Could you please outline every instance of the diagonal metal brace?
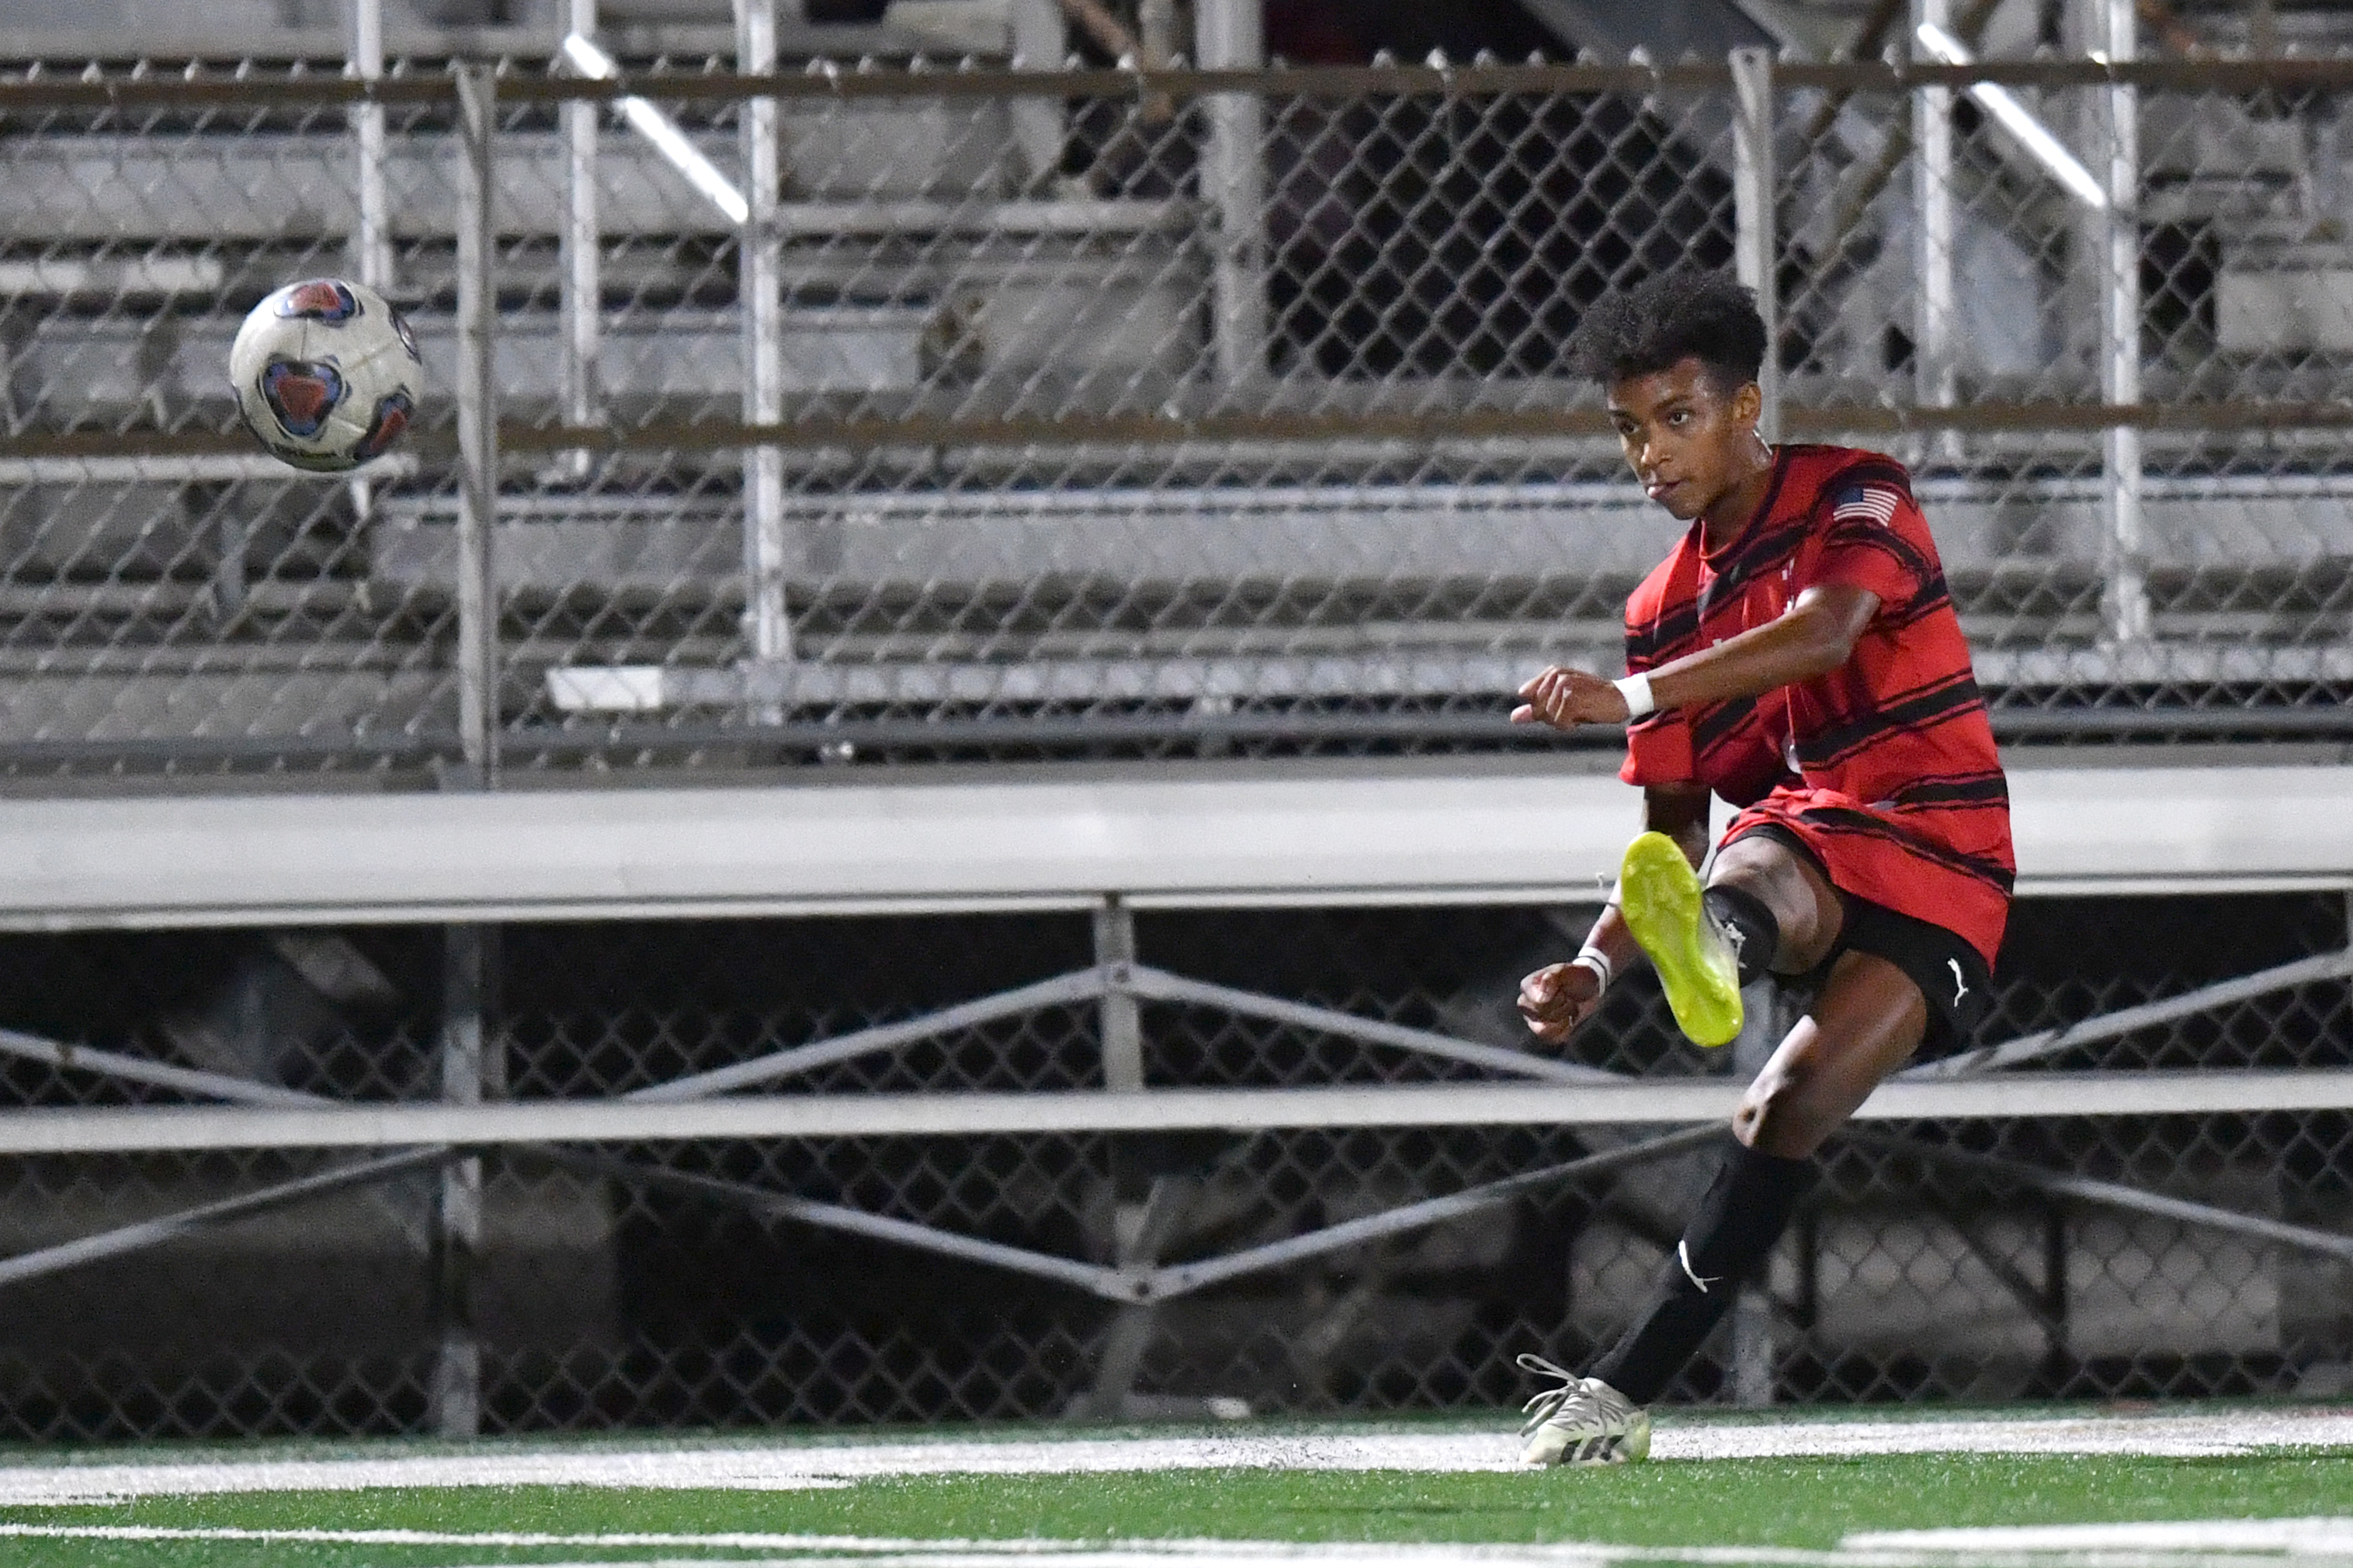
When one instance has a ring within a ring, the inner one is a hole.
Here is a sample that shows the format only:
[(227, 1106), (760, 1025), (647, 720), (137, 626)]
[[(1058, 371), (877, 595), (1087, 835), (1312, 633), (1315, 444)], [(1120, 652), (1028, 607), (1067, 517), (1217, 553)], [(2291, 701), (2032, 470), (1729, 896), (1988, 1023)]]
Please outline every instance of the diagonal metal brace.
[(136, 1082), (211, 1099), (258, 1105), (312, 1106), (332, 1102), (305, 1092), (209, 1071), (183, 1068), (137, 1056), (60, 1043), (11, 1030), (0, 1029), (0, 1054), (42, 1063), (60, 1070), (90, 1072), (128, 1082)]
[(719, 1095), (1039, 1008), (1095, 1002), (1104, 994), (1106, 980), (1101, 968), (1089, 967), (910, 1018), (794, 1047), (624, 1094), (618, 1100), (641, 1103), (686, 1101)]
[(1569, 1083), (1624, 1083), (1626, 1075), (1517, 1050), (1473, 1043), (1445, 1035), (1176, 975), (1138, 963), (1113, 976), (1113, 985), (1145, 1000), (1200, 1005), (1526, 1078)]
[(551, 1152), (546, 1156), (564, 1165), (638, 1184), (670, 1187), (814, 1226), (865, 1237), (1074, 1286), (1099, 1297), (1124, 1303), (1149, 1303), (1183, 1296), (1236, 1278), (1281, 1268), (1317, 1257), (1468, 1216), (1528, 1194), (1680, 1153), (1722, 1137), (1722, 1128), (1713, 1121), (1641, 1142), (1211, 1259), (1150, 1269), (1096, 1265), (713, 1177), (672, 1171), (614, 1156)]
[[(214, 1202), (0, 1259), (0, 1287), (24, 1282), (168, 1243), (195, 1231), (344, 1190), (375, 1184), (411, 1172), (436, 1168), (460, 1155), (448, 1145), (431, 1145), (374, 1156)], [(338, 1104), (327, 1097), (206, 1070), (186, 1068), (132, 1055), (65, 1044), (15, 1031), (0, 1030), (0, 1053), (68, 1070), (84, 1071), (235, 1103), (287, 1108)]]
[(1139, 1293), (1138, 1300), (1163, 1300), (1187, 1294), (1231, 1279), (1285, 1267), (1314, 1257), (1465, 1217), (1533, 1192), (1668, 1157), (1705, 1145), (1725, 1136), (1720, 1123), (1712, 1121), (1451, 1194), (1314, 1230), (1296, 1237), (1211, 1259), (1159, 1268), (1145, 1277), (1149, 1295)]
[[(1044, 1006), (1084, 1005), (1116, 991), (1155, 999), (1203, 1005), (1525, 1076), (1565, 1081), (1617, 1080), (1616, 1075), (1205, 983), (1124, 963), (1079, 970), (914, 1018), (880, 1026), (635, 1091), (621, 1099), (653, 1103), (700, 1100)], [(206, 1226), (442, 1163), (453, 1155), (444, 1143), (404, 1151), (0, 1261), (0, 1286), (161, 1244)], [(236, 1104), (301, 1110), (337, 1105), (326, 1097), (122, 1053), (61, 1043), (0, 1029), (0, 1054)], [(1002, 1267), (1028, 1268), (1116, 1300), (1138, 1300), (1133, 1271), (1108, 1270), (959, 1237), (957, 1244)], [(943, 1233), (810, 1200), (758, 1194), (770, 1208), (810, 1223), (902, 1242)]]
[(461, 1156), (459, 1152), (441, 1145), (364, 1159), (218, 1201), (0, 1259), (0, 1286), (20, 1283), (161, 1245), (208, 1226), (228, 1222), (348, 1189), (380, 1182), (411, 1172), (433, 1168)]
[(2158, 1216), (2353, 1262), (2353, 1235), (2318, 1229), (2173, 1197), (2112, 1182), (2051, 1170), (2030, 1163), (1893, 1135), (1849, 1130), (1840, 1134), (1846, 1142), (1978, 1173), (2070, 1199)]
[(2353, 975), (2353, 949), (2300, 960), (2097, 1016), (2053, 1030), (2045, 1030), (1995, 1046), (1950, 1057), (1895, 1074), (1891, 1082), (1970, 1077), (2047, 1058), (2086, 1044), (2117, 1037), (2145, 1027), (2300, 985)]
[(563, 1166), (638, 1185), (674, 1189), (797, 1223), (884, 1241), (1070, 1285), (1113, 1300), (1135, 1300), (1132, 1272), (1009, 1245), (963, 1236), (907, 1221), (711, 1176), (674, 1170), (615, 1156), (547, 1150), (543, 1156)]

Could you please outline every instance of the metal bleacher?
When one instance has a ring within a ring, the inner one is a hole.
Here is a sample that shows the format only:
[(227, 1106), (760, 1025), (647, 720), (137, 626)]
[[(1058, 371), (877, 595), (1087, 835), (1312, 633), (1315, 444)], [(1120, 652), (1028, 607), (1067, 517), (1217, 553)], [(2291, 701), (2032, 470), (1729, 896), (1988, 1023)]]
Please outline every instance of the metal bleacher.
[[(795, 459), (778, 593), (810, 607), (790, 662), (744, 655), (746, 518), (735, 454), (716, 447), (651, 455), (636, 481), (569, 483), (560, 463), (504, 489), (487, 549), (506, 609), (504, 717), (518, 736), (747, 705), (829, 722), (932, 705), (1314, 704), (1345, 697), (1495, 706), (1510, 671), (1550, 657), (1609, 659), (1614, 600), (1668, 534), (1611, 480), (1582, 392), (1540, 374), (1397, 376), (1369, 358), (1324, 377), (1283, 369), (1243, 413), (1337, 423), (1340, 435), (1125, 447), (1113, 435), (1039, 458), (1035, 424), (1092, 416), (1180, 422), (1234, 411), (1203, 372), (1220, 346), (1200, 321), (1218, 262), (1199, 238), (1211, 205), (1168, 165), (1061, 167), (1082, 110), (1039, 130), (1039, 99), (971, 95), (780, 104), (789, 170), (767, 226), (792, 266), (771, 330), (786, 418), (841, 419), (878, 445)], [(157, 114), (54, 121), (11, 141), (0, 199), (9, 428), (0, 662), (20, 678), (0, 706), (0, 747), (36, 769), (136, 755), (427, 757), (453, 702), (442, 644), (461, 577), (459, 490), (409, 464), (351, 491), (301, 480), (202, 436), (228, 421), (219, 371), (241, 302), (296, 266), (340, 265), (365, 217), (343, 113)], [(2341, 588), (2353, 544), (2329, 433), (2148, 431), (2130, 548), (2155, 600), (2121, 638), (2111, 588), (2117, 530), (2094, 434), (1986, 433), (1964, 463), (1916, 433), (1873, 436), (1917, 458), (1948, 568), (2012, 739), (2211, 728), (2221, 687), (2284, 690), (2278, 735), (2332, 730), (2335, 703), (2309, 698), (2353, 674)], [(2327, 402), (2340, 257), (2327, 237), (2344, 182), (2333, 141), (2237, 100), (2152, 99), (2143, 112), (2143, 221), (2198, 237), (2213, 276), (2151, 289), (2151, 309), (2192, 318), (2140, 368), (2145, 399)], [(647, 142), (608, 129), (594, 152), (600, 301), (594, 417), (608, 427), (737, 417), (747, 372), (728, 219)], [(501, 236), (491, 376), (502, 419), (524, 430), (579, 416), (564, 248), (570, 132), (546, 105), (519, 109), (496, 138), (490, 198)], [(1788, 324), (1810, 345), (1777, 390), (1820, 429), (1884, 403), (1886, 323), (1908, 320), (1913, 286), (1892, 233), (1832, 289), (1792, 290)], [(381, 166), (398, 277), (438, 388), (459, 380), (451, 130), (428, 113), (390, 139)], [(1997, 228), (2064, 230), (2052, 195), (1991, 153), (1955, 163), (1960, 253)], [(789, 43), (917, 51), (926, 37), (986, 35), (979, 9), (900, 7), (877, 28), (801, 27)], [(2083, 363), (2056, 377), (1972, 363), (1964, 342), (1957, 369), (1992, 404), (2079, 397)], [(1662, 157), (1696, 182), (1730, 170), (1724, 116), (1694, 110)], [(652, 68), (668, 43), (732, 43), (725, 34), (617, 20), (607, 40)], [(684, 104), (691, 137), (715, 164), (733, 165), (736, 131)], [(2034, 331), (2081, 337), (2082, 290), (2063, 279)], [(1029, 419), (1018, 443), (957, 449), (935, 430)], [(1403, 437), (1422, 417), (1479, 435)], [(1788, 220), (1791, 247), (1819, 247), (1818, 226)], [(279, 61), (326, 42), (296, 33)]]
[[(2008, 747), (2023, 899), (1987, 1047), (1887, 1088), (1808, 1259), (1938, 1279), (1862, 1350), (1746, 1292), (1727, 1387), (1811, 1398), (2319, 1392), (2345, 1358), (2343, 1192), (2352, 842), (2341, 747), (2353, 686), (2353, 468), (2338, 456), (2353, 381), (2339, 62), (2131, 61), (2130, 3), (2073, 0), (2062, 39), (1973, 35), (1984, 79), (1922, 74), (1893, 35), (1841, 65), (1780, 21), (1831, 6), (1528, 0), (1585, 62), (1266, 68), (1248, 3), (1196, 0), (1195, 70), (1076, 35), (1053, 0), (921, 0), (848, 26), (692, 0), (355, 8), (389, 31), (348, 38), (312, 0), (223, 0), (207, 40), (160, 0), (99, 0), (79, 33), (11, 31), (0, 5), (0, 1281), (20, 1330), (0, 1359), (0, 1431), (77, 1436), (1201, 1413), (1231, 1368), (1154, 1370), (1217, 1280), (1264, 1282), (1209, 1306), (1297, 1346), (1345, 1315), (1390, 1330), (1462, 1293), (1391, 1245), (1468, 1221), (1501, 1247), (1521, 1194), (1617, 1178), (1641, 1201), (1522, 1226), (1587, 1249), (1497, 1264), (1606, 1313), (1677, 1182), (1776, 1035), (1771, 1005), (1730, 1052), (1686, 1050), (1639, 977), (1567, 1058), (1527, 1052), (1513, 988), (1578, 935), (1634, 824), (1611, 733), (1571, 742), (1507, 724), (1511, 689), (1548, 658), (1616, 669), (1622, 596), (1674, 530), (1630, 489), (1590, 392), (1558, 374), (1566, 332), (1600, 288), (1678, 259), (1740, 269), (1778, 331), (1767, 394), (1783, 435), (1881, 444), (1912, 461)], [(221, 366), (242, 311), (288, 276), (332, 271), (382, 281), (417, 323), (433, 390), (404, 451), (351, 479), (292, 476), (236, 431)], [(1503, 1343), (1554, 1343), (1551, 1299), (1381, 1355), (1403, 1405), (1502, 1399)], [(275, 1291), (282, 1258), (345, 1268), (257, 1330), (227, 1292), (192, 1316), (232, 1352), (185, 1375), (141, 1338), (180, 1278)], [(879, 1294), (968, 1293), (968, 1266), (1036, 1303), (914, 1344)], [(753, 1273), (836, 1276), (857, 1323), (762, 1298), (733, 1321), (695, 1258)], [(1957, 96), (1990, 84), (2105, 174), (2091, 203)], [(371, 1372), (344, 1331), (394, 1279), (425, 1302)], [(2000, 1382), (1936, 1334), (1981, 1309), (2034, 1363)], [(692, 1252), (700, 1204), (787, 1237)], [(1076, 1380), (997, 1396), (980, 1367), (1068, 1363)], [(1257, 1408), (1359, 1396), (1284, 1371)], [(1342, 1305), (1283, 1317), (1294, 1283)], [(914, 1247), (916, 1289), (872, 1264)]]

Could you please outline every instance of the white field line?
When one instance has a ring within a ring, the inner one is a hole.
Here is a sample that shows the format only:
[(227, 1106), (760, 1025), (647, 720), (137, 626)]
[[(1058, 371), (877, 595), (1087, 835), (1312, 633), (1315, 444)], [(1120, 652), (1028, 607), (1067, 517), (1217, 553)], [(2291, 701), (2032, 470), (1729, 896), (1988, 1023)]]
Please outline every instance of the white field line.
[(2264, 1552), (2305, 1557), (2327, 1554), (2353, 1558), (2353, 1518), (2318, 1517), (2295, 1519), (2205, 1521), (1952, 1528), (1855, 1533), (1845, 1538), (1842, 1546), (1862, 1549), (2040, 1552), (2122, 1550), (2126, 1551)]
[[(2109, 1527), (2116, 1546), (2133, 1542), (2135, 1531), (2155, 1530), (2148, 1549), (2113, 1551), (2105, 1536), (2086, 1535), (2084, 1545), (2055, 1550), (1965, 1547), (1962, 1537), (2062, 1537), (2075, 1530), (1895, 1532), (1852, 1540), (1831, 1551), (1749, 1546), (1642, 1547), (1607, 1543), (1307, 1543), (1197, 1540), (1093, 1543), (1031, 1540), (935, 1542), (790, 1534), (542, 1533), (0, 1524), (0, 1538), (167, 1543), (452, 1546), (485, 1551), (578, 1546), (606, 1550), (662, 1548), (774, 1554), (584, 1560), (533, 1568), (787, 1568), (828, 1561), (855, 1563), (859, 1568), (998, 1568), (1008, 1560), (1047, 1560), (1059, 1568), (1287, 1568), (1328, 1563), (1346, 1568), (1445, 1568), (1449, 1565), (1527, 1564), (1534, 1568), (1615, 1568), (1619, 1565), (1684, 1563), (1705, 1568), (2273, 1568), (2290, 1560), (2299, 1568), (2353, 1563), (2353, 1520), (2290, 1521), (2293, 1530), (2250, 1529), (2244, 1521)], [(1931, 1536), (1950, 1541), (1951, 1545), (1926, 1545)]]
[[(0, 1466), (0, 1506), (111, 1502), (145, 1497), (438, 1487), (575, 1486), (605, 1489), (786, 1490), (834, 1488), (866, 1479), (944, 1474), (1102, 1473), (1228, 1468), (1341, 1471), (1506, 1471), (1519, 1469), (1516, 1438), (1501, 1426), (1493, 1430), (1425, 1433), (1329, 1429), (1293, 1434), (1219, 1433), (1134, 1438), (932, 1439), (878, 1443), (780, 1442), (761, 1447), (549, 1449), (487, 1447), (480, 1452), (373, 1457), (132, 1463), (97, 1461)], [(2353, 1411), (2248, 1410), (2161, 1415), (1664, 1424), (1654, 1436), (1653, 1457), (1665, 1460), (1831, 1457), (1905, 1453), (2093, 1453), (2180, 1457), (2232, 1456), (2280, 1447), (2353, 1447)]]

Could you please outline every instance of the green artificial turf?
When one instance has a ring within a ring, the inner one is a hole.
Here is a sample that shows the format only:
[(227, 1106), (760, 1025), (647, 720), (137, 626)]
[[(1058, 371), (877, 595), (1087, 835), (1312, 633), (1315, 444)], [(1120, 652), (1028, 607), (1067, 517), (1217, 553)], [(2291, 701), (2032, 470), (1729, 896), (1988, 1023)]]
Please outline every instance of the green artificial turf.
[[(1611, 1470), (1463, 1474), (1239, 1470), (880, 1479), (836, 1490), (786, 1492), (609, 1490), (594, 1489), (429, 1489), (151, 1500), (117, 1506), (0, 1510), (0, 1522), (571, 1534), (770, 1532), (893, 1538), (1115, 1540), (1169, 1538), (1293, 1541), (1599, 1542), (1655, 1545), (1831, 1547), (1851, 1531), (1947, 1526), (2353, 1515), (2353, 1453), (2282, 1450), (2244, 1457), (2184, 1458), (2105, 1456), (1926, 1455), (1664, 1463)], [(570, 1544), (547, 1547), (0, 1539), (0, 1563), (22, 1568), (418, 1568), (512, 1563), (776, 1558), (773, 1550)]]

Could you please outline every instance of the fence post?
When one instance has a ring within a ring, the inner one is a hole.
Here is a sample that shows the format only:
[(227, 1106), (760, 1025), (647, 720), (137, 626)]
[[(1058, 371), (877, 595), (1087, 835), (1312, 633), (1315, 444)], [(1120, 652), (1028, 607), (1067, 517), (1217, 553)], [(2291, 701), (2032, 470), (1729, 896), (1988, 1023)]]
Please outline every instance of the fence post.
[[(1075, 1417), (1111, 1420), (1127, 1415), (1137, 1375), (1157, 1321), (1157, 1309), (1149, 1303), (1121, 1306), (1106, 1326), (1098, 1352), (1092, 1388), (1076, 1398), (1069, 1413)], [(1113, 1138), (1108, 1152), (1111, 1231), (1105, 1250), (1123, 1268), (1151, 1265), (1153, 1196), (1166, 1189), (1150, 1174), (1148, 1162), (1140, 1162), (1133, 1141)], [(1140, 1009), (1135, 996), (1108, 988), (1098, 1004), (1098, 1025), (1104, 1090), (1120, 1094), (1144, 1089)], [(1093, 910), (1093, 956), (1107, 980), (1123, 978), (1138, 957), (1133, 911), (1117, 893), (1106, 893)]]
[[(603, 395), (599, 374), (601, 323), (601, 247), (597, 183), (601, 111), (596, 102), (575, 100), (564, 102), (560, 113), (566, 154), (565, 214), (562, 237), (563, 394), (565, 422), (582, 428), (603, 423)], [(598, 26), (597, 0), (569, 0), (568, 30), (592, 41)], [(568, 478), (586, 479), (591, 455), (579, 450), (567, 456)]]
[[(1139, 1005), (1134, 995), (1120, 990), (1108, 990), (1098, 1005), (1104, 1087), (1113, 1091), (1138, 1091), (1144, 1087)], [(1103, 895), (1093, 914), (1093, 942), (1096, 963), (1108, 973), (1123, 973), (1137, 958), (1133, 911), (1116, 893)]]
[(492, 543), (499, 479), (493, 342), (496, 317), (493, 140), (496, 132), (496, 80), (488, 67), (468, 64), (458, 68), (459, 210), (457, 238), (458, 424), (461, 472), (458, 571), (458, 669), (461, 750), (469, 779), (481, 788), (494, 785), (498, 770), (497, 605), (492, 573)]
[[(379, 289), (389, 288), (394, 280), (385, 168), (388, 127), (383, 104), (365, 100), (351, 111), (355, 138), (357, 222), (353, 240), (353, 266), (360, 282)], [(384, 0), (353, 0), (351, 70), (363, 82), (379, 81), (385, 74)]]
[[(1929, 86), (1915, 89), (1913, 97), (1915, 235), (1914, 368), (1915, 402), (1926, 407), (1950, 407), (1956, 400), (1955, 348), (1956, 321), (1953, 94), (1949, 87)], [(1948, 0), (1911, 0), (1915, 30), (1923, 24), (1950, 29)], [(1957, 443), (1948, 431), (1937, 446), (1949, 454)]]
[[(1060, 100), (1025, 97), (1012, 100), (1009, 111), (1015, 139), (1026, 163), (1026, 183), (1033, 188), (1049, 188), (1060, 172), (1065, 142), (1064, 109)], [(1055, 0), (1011, 0), (1011, 26), (1015, 64), (1022, 68), (1056, 72), (1063, 68), (1069, 44), (1064, 15)]]
[[(1731, 1316), (1728, 1377), (1735, 1404), (1758, 1408), (1773, 1404), (1777, 1380), (1777, 1352), (1768, 1258), (1755, 1279), (1739, 1281)], [(1767, 979), (1744, 989), (1745, 1008), (1743, 1027), (1732, 1045), (1732, 1077), (1745, 1084), (1753, 1080), (1768, 1062), (1795, 1019), (1778, 985)]]
[[(748, 212), (739, 243), (739, 285), (744, 370), (743, 409), (745, 421), (765, 426), (781, 420), (783, 408), (781, 241), (777, 223), (781, 163), (779, 104), (775, 98), (754, 98), (742, 106), (740, 123)], [(794, 656), (786, 595), (787, 575), (784, 453), (776, 446), (754, 446), (744, 455), (744, 555), (747, 592), (744, 634), (754, 666), (788, 660)], [(735, 0), (739, 69), (745, 74), (768, 74), (776, 68), (776, 0)], [(780, 723), (782, 708), (755, 702), (750, 715), (755, 722)]]
[[(1203, 205), (1214, 213), (1213, 334), (1220, 385), (1229, 391), (1259, 379), (1265, 370), (1268, 325), (1264, 212), (1265, 104), (1253, 93), (1221, 93), (1209, 96), (1206, 106), (1207, 137), (1200, 165)], [(1202, 69), (1262, 68), (1265, 63), (1263, 19), (1258, 0), (1198, 0), (1196, 9), (1197, 54)]]
[[(481, 1235), (482, 1162), (469, 1157), (445, 1164), (438, 1174), (432, 1237), (438, 1350), (431, 1387), (432, 1423), (443, 1437), (472, 1437), (480, 1433), (481, 1404), (480, 1350), (476, 1328), (473, 1285)], [(492, 1059), (484, 1047), (495, 950), (495, 928), (458, 923), (444, 928), (443, 1004), (438, 1058), (440, 1100), (447, 1104), (479, 1104), (493, 1086)]]
[(1768, 443), (1779, 440), (1781, 380), (1777, 277), (1777, 175), (1774, 143), (1775, 112), (1772, 53), (1765, 47), (1733, 49), (1730, 58), (1735, 102), (1734, 132), (1736, 234), (1736, 267), (1740, 281), (1753, 290), (1766, 331), (1767, 350), (1759, 374), (1764, 405), (1758, 431)]
[[(395, 284), (385, 163), (388, 142), (386, 111), (380, 102), (362, 102), (352, 110), (351, 121), (354, 133), (356, 220), (353, 239), (352, 267), (360, 283), (388, 291)], [(385, 74), (384, 0), (353, 0), (351, 72), (365, 83), (380, 80)], [(354, 478), (347, 482), (356, 521), (364, 527), (372, 514), (374, 485), (367, 478)], [(235, 561), (241, 569), (248, 542), (240, 521), (235, 539), (223, 539), (223, 562)], [(238, 582), (237, 598), (241, 603), (243, 584)], [(225, 511), (224, 531), (232, 527)]]
[[(2116, 83), (2105, 90), (2105, 193), (2100, 265), (2101, 401), (2110, 408), (2136, 405), (2141, 395), (2137, 114), (2137, 89)], [(2103, 433), (2104, 509), (2105, 623), (2109, 637), (2119, 645), (2145, 641), (2152, 632), (2146, 575), (2142, 503), (2143, 477), (2140, 431), (2132, 426), (2113, 425)], [(2133, 0), (2087, 0), (2094, 11), (2087, 32), (2115, 62), (2131, 61), (2137, 55), (2137, 19)]]

